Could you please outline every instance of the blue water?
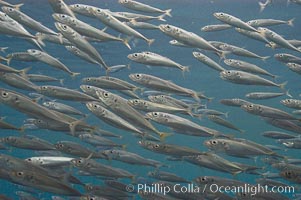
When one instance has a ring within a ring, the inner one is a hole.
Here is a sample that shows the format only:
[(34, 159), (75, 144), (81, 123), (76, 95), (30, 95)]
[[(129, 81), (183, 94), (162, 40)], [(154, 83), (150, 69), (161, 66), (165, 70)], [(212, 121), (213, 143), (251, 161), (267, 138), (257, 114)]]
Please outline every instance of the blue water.
[[(207, 104), (209, 109), (214, 109), (224, 112), (229, 112), (228, 120), (244, 130), (245, 134), (240, 134), (213, 123), (205, 118), (201, 120), (189, 118), (191, 120), (205, 126), (262, 144), (276, 145), (274, 140), (265, 138), (260, 134), (264, 131), (273, 130), (283, 131), (267, 124), (257, 116), (251, 115), (238, 108), (221, 105), (218, 101), (225, 98), (243, 98), (246, 93), (257, 91), (263, 91), (279, 92), (278, 88), (258, 86), (249, 86), (233, 84), (220, 79), (218, 72), (199, 62), (192, 55), (193, 49), (176, 47), (169, 45), (170, 38), (158, 30), (138, 30), (148, 38), (154, 38), (155, 42), (150, 47), (142, 40), (131, 41), (132, 50), (117, 42), (93, 43), (94, 47), (99, 51), (108, 65), (130, 64), (130, 70), (126, 69), (111, 75), (127, 81), (132, 82), (127, 76), (132, 73), (145, 73), (160, 77), (191, 89), (204, 92), (208, 97), (214, 97), (213, 101)], [(230, 55), (226, 58), (240, 59), (258, 65), (272, 73), (278, 75), (277, 84), (288, 80), (287, 88), (296, 100), (301, 92), (300, 87), (300, 75), (291, 71), (283, 64), (273, 58), (273, 54), (281, 52), (300, 56), (300, 54), (287, 49), (279, 49), (273, 50), (264, 46), (262, 42), (253, 40), (239, 34), (233, 29), (217, 32), (201, 32), (199, 28), (211, 24), (221, 23), (212, 16), (213, 12), (223, 12), (231, 14), (245, 21), (258, 18), (269, 18), (285, 20), (295, 18), (294, 27), (284, 25), (274, 26), (270, 28), (287, 39), (301, 39), (301, 6), (293, 3), (289, 4), (284, 0), (275, 0), (260, 14), (257, 0), (145, 0), (141, 2), (163, 9), (172, 9), (172, 18), (165, 16), (166, 22), (152, 21), (153, 24), (166, 23), (177, 26), (195, 33), (209, 41), (216, 40), (242, 47), (263, 56), (272, 56), (264, 62), (258, 59)], [(65, 73), (54, 69), (42, 63), (31, 63), (12, 61), (10, 65), (20, 70), (26, 67), (32, 67), (30, 73), (43, 74), (66, 80), (64, 86), (71, 89), (79, 89), (82, 78), (92, 76), (100, 76), (106, 73), (96, 65), (90, 64), (76, 57), (70, 53), (62, 46), (50, 43), (46, 43), (45, 51), (54, 57), (58, 58), (74, 72), (81, 72), (80, 76), (72, 79)], [(86, 120), (89, 124), (99, 126), (103, 129), (122, 135), (123, 139), (112, 139), (120, 144), (126, 144), (128, 151), (163, 162), (169, 166), (166, 170), (191, 180), (198, 176), (211, 175), (232, 178), (232, 175), (203, 168), (184, 162), (177, 162), (167, 161), (164, 155), (153, 153), (138, 146), (137, 139), (130, 134), (107, 125), (91, 114)], [(142, 51), (151, 51), (168, 57), (183, 65), (190, 67), (190, 72), (186, 73), (184, 78), (180, 70), (157, 67), (149, 67), (132, 62), (127, 58), (128, 54)], [(51, 15), (53, 11), (46, 0), (24, 0), (20, 10), (55, 31), (54, 21)], [(202, 143), (209, 138), (202, 138), (176, 134), (166, 139), (166, 143), (177, 144), (204, 151), (208, 150)], [(0, 35), (0, 47), (9, 47), (6, 53), (21, 52), (34, 47), (23, 39)], [(31, 134), (47, 140), (53, 143), (63, 140), (74, 141), (90, 147), (79, 140), (63, 133), (44, 130), (26, 130), (24, 134)], [(82, 3), (110, 9), (112, 11), (130, 11), (117, 3), (117, 1), (105, 0), (100, 1), (94, 0), (66, 0), (66, 4)], [(21, 127), (27, 116), (13, 109), (2, 104), (0, 108), (0, 116), (7, 116), (6, 121)], [(154, 170), (153, 168), (130, 165), (115, 161), (110, 162), (104, 161), (99, 161), (104, 163), (130, 171), (140, 177), (147, 177), (147, 172)], [(18, 186), (6, 181), (0, 181), (0, 194), (4, 194), (13, 199), (17, 199), (15, 191), (19, 190)], [(21, 158), (25, 158), (38, 155), (33, 151), (14, 148), (0, 152)], [(290, 112), (291, 110), (281, 105), (279, 101), (287, 97), (282, 97), (269, 100), (263, 100), (258, 103), (271, 106)], [(259, 159), (255, 160), (240, 159), (222, 155), (229, 160), (260, 166), (265, 166)], [(254, 183), (259, 176), (242, 173), (233, 178), (250, 183)], [(78, 16), (78, 18), (100, 29), (105, 27), (99, 20)], [(77, 176), (85, 183), (103, 184), (100, 178)], [(73, 106), (85, 113), (90, 113), (84, 104), (73, 102), (59, 101)], [(300, 150), (289, 150), (278, 153), (295, 158), (300, 158)], [(19, 136), (20, 132), (1, 130), (1, 137), (12, 135)], [(28, 94), (28, 92), (17, 89), (0, 82), (0, 87), (11, 89), (24, 94)], [(53, 194), (39, 192), (39, 198), (49, 199)], [(217, 57), (211, 53), (204, 53), (216, 61), (218, 61)], [(156, 124), (159, 130), (166, 131), (171, 130)], [(119, 34), (108, 27), (107, 32), (115, 35)], [(222, 62), (220, 64), (227, 69), (231, 69)], [(9, 3), (21, 3), (16, 0)], [(6, 55), (2, 52), (1, 57)], [(53, 83), (54, 86), (60, 83)]]

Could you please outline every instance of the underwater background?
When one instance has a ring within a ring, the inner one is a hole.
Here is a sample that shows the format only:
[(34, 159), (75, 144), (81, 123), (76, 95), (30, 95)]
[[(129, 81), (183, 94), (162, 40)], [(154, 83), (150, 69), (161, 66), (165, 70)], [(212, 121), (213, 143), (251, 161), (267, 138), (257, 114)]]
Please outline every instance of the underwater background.
[[(193, 58), (192, 53), (197, 49), (177, 47), (169, 44), (171, 38), (165, 35), (159, 30), (139, 30), (145, 37), (156, 39), (150, 47), (145, 41), (134, 39), (129, 40), (131, 50), (121, 43), (113, 42), (92, 43), (109, 66), (130, 64), (130, 69), (125, 69), (109, 75), (136, 84), (129, 79), (128, 75), (132, 73), (142, 73), (154, 75), (166, 80), (170, 80), (177, 84), (195, 91), (202, 92), (207, 96), (214, 99), (210, 102), (202, 100), (201, 104), (206, 104), (207, 108), (213, 109), (229, 114), (227, 119), (246, 132), (239, 133), (213, 123), (204, 116), (200, 119), (184, 116), (190, 120), (199, 124), (236, 137), (247, 139), (265, 145), (278, 145), (275, 140), (263, 137), (262, 132), (271, 130), (289, 132), (269, 125), (260, 118), (243, 111), (238, 107), (225, 106), (218, 101), (222, 99), (237, 98), (246, 99), (245, 94), (256, 91), (267, 92), (282, 92), (278, 87), (271, 87), (234, 84), (223, 80), (219, 77), (219, 73)], [(244, 21), (262, 18), (268, 18), (284, 20), (295, 18), (293, 27), (286, 25), (278, 25), (270, 28), (287, 39), (301, 39), (301, 5), (293, 3), (287, 4), (286, 0), (275, 0), (260, 13), (257, 0), (142, 0), (143, 3), (162, 9), (172, 9), (172, 17), (165, 16), (166, 22), (155, 20), (151, 21), (152, 24), (170, 24), (195, 33), (208, 41), (219, 41), (245, 48), (262, 56), (272, 56), (265, 61), (258, 59), (236, 56), (232, 54), (226, 56), (227, 58), (240, 59), (257, 65), (278, 76), (274, 81), (278, 83), (288, 82), (285, 87), (294, 98), (298, 99), (301, 92), (300, 75), (289, 70), (288, 67), (276, 60), (273, 55), (277, 53), (289, 53), (300, 57), (300, 53), (282, 48), (278, 49), (272, 49), (264, 46), (264, 43), (248, 38), (238, 33), (233, 29), (214, 32), (203, 32), (199, 29), (205, 25), (221, 23), (212, 14), (216, 12), (224, 12), (237, 17)], [(84, 103), (58, 100), (60, 102), (68, 104), (87, 114), (86, 122), (122, 136), (122, 139), (110, 138), (117, 143), (126, 145), (126, 150), (161, 162), (170, 167), (161, 169), (176, 174), (188, 180), (192, 180), (199, 176), (216, 176), (232, 178), (252, 184), (261, 176), (243, 173), (232, 175), (196, 166), (184, 161), (167, 161), (165, 155), (152, 152), (138, 146), (138, 139), (129, 133), (106, 124), (89, 112)], [(40, 62), (23, 62), (12, 60), (10, 65), (17, 69), (32, 67), (29, 73), (42, 74), (65, 80), (63, 87), (80, 91), (81, 79), (87, 77), (104, 76), (106, 72), (97, 65), (89, 63), (75, 56), (69, 52), (61, 45), (45, 42), (44, 51), (61, 61), (73, 71), (82, 73), (73, 79), (65, 73), (52, 68)], [(56, 31), (52, 17), (53, 11), (47, 0), (30, 0), (16, 1), (10, 0), (10, 4), (24, 3), (20, 10), (49, 28)], [(190, 71), (182, 73), (179, 69), (153, 66), (149, 67), (129, 60), (126, 55), (136, 52), (151, 51), (165, 56), (181, 64), (189, 67)], [(23, 133), (7, 130), (1, 130), (1, 137), (26, 135), (33, 135), (54, 143), (63, 140), (73, 141), (91, 148), (91, 146), (74, 137), (61, 132), (46, 130), (34, 130), (26, 129)], [(202, 151), (209, 151), (202, 143), (209, 138), (183, 135), (176, 133), (165, 139), (164, 143), (176, 144), (185, 146)], [(29, 49), (37, 48), (20, 38), (0, 35), (0, 47), (8, 47), (5, 53), (0, 52), (3, 57), (10, 53), (17, 52), (23, 52)], [(99, 162), (130, 171), (136, 175), (136, 181), (153, 181), (146, 174), (155, 168), (145, 166), (131, 165), (117, 161), (98, 160)], [(65, 4), (73, 4), (77, 3), (91, 5), (113, 11), (132, 11), (120, 5), (117, 0), (66, 0)], [(0, 116), (6, 117), (5, 121), (21, 127), (27, 116), (3, 104), (0, 104)], [(23, 159), (39, 155), (36, 151), (8, 147), (0, 152)], [(231, 161), (240, 162), (261, 167), (265, 166), (263, 172), (276, 171), (262, 162), (259, 157), (254, 159), (245, 159), (228, 156), (223, 154), (222, 157)], [(21, 190), (19, 186), (4, 180), (0, 180), (0, 193), (17, 200), (16, 191)], [(280, 104), (280, 100), (287, 98), (284, 96), (276, 98), (253, 102), (281, 109), (288, 112), (293, 110)], [(99, 20), (86, 17), (77, 14), (77, 18), (101, 30), (106, 27)], [(282, 150), (277, 153), (294, 158), (300, 158), (300, 149), (286, 149), (282, 146)], [(102, 180), (92, 176), (80, 176), (73, 173), (83, 182), (102, 186)], [(230, 69), (216, 55), (202, 51), (226, 69)], [(0, 87), (16, 91), (28, 95), (28, 91), (17, 89), (0, 82)], [(38, 191), (38, 199), (50, 199), (53, 194)], [(170, 132), (167, 127), (152, 123), (161, 131)], [(119, 33), (107, 27), (105, 31), (118, 37)], [(61, 86), (59, 82), (48, 84)], [(296, 185), (282, 179), (278, 179), (286, 183)], [(76, 186), (79, 190), (84, 191), (81, 187)], [(292, 199), (294, 194), (288, 194)], [(126, 179), (125, 183), (132, 182)], [(36, 32), (29, 30), (32, 34)], [(138, 195), (134, 197), (139, 200)]]

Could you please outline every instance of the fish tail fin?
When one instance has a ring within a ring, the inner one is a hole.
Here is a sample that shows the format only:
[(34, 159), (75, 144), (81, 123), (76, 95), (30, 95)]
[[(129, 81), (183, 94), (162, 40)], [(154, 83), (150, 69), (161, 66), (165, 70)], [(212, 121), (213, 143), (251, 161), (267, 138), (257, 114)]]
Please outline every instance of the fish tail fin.
[(165, 14), (163, 14), (159, 16), (156, 18), (160, 21), (165, 21), (163, 22), (167, 21), (163, 18), (167, 15)]
[(9, 48), (7, 47), (2, 47), (1, 50), (0, 48), (1, 52), (5, 53), (7, 51), (5, 50)]
[(128, 64), (127, 67), (129, 70), (131, 69), (130, 64)]
[(286, 81), (280, 84), (279, 85), (280, 88), (284, 90), (286, 85), (287, 85), (288, 81)]
[(277, 47), (276, 43), (272, 42), (270, 42), (269, 41), (268, 46), (274, 50), (275, 48), (276, 50), (276, 45)]
[(156, 39), (154, 39), (147, 39), (147, 42), (150, 47), (151, 45), (155, 40)]
[(172, 17), (171, 13), (172, 9), (167, 9), (166, 11), (165, 9), (165, 14), (170, 17)]
[(230, 53), (229, 51), (222, 51), (220, 50), (216, 52), (219, 57), (220, 57), (220, 62), (222, 59), (226, 59), (226, 55)]
[(287, 24), (292, 27), (294, 26), (293, 21), (294, 23), (295, 18), (293, 18), (289, 20), (288, 19)]
[(228, 118), (229, 114), (229, 112), (226, 112), (225, 115), (226, 118)]
[(193, 99), (194, 98), (197, 102), (200, 102), (201, 101), (199, 97), (199, 94), (197, 92), (193, 92), (191, 95)]
[(173, 135), (173, 133), (169, 133), (161, 132), (159, 134), (161, 142), (162, 141), (164, 141), (166, 137), (168, 137), (172, 135)]
[(123, 44), (129, 49), (131, 50), (131, 47), (128, 42), (129, 42), (129, 40), (125, 38), (126, 39), (122, 39)]
[(64, 86), (64, 79), (60, 79), (59, 82), (61, 86)]
[(260, 59), (265, 62), (269, 57), (270, 59), (270, 56), (263, 56), (265, 57), (261, 57)]
[(260, 11), (258, 12), (261, 12), (265, 9), (266, 5), (265, 3), (259, 2), (258, 3), (260, 7)]
[(43, 46), (44, 48), (46, 46), (44, 42), (43, 43), (43, 39), (41, 35), (35, 35), (34, 38), (34, 40), (35, 38), (38, 44)]
[(21, 70), (20, 69), (20, 73), (22, 77), (26, 77), (26, 73), (27, 74), (29, 70), (31, 70), (32, 67), (29, 67), (25, 68)]
[(190, 72), (190, 67), (188, 66), (181, 66), (182, 71), (185, 72)]
[(271, 75), (274, 80), (278, 79), (280, 76), (276, 75), (272, 75), (274, 74)]
[(290, 95), (289, 90), (290, 89), (286, 90), (285, 94), (287, 94), (285, 95), (291, 98), (293, 98), (291, 94)]
[(239, 131), (242, 135), (243, 134), (247, 131), (240, 129), (239, 129)]
[(14, 5), (14, 7), (15, 9), (20, 10), (20, 7), (24, 5), (24, 3), (22, 3)]
[(74, 78), (79, 75), (81, 74), (79, 73), (71, 72), (71, 77)]
[(11, 55), (13, 54), (9, 54), (6, 58), (7, 65), (9, 66), (13, 56)]

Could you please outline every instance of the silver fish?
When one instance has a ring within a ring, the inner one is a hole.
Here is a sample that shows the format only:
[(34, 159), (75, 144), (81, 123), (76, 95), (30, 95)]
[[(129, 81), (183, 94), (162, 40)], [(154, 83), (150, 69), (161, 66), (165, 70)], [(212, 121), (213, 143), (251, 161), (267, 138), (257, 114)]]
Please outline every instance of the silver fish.
[(236, 17), (226, 13), (221, 12), (217, 12), (213, 14), (214, 17), (223, 22), (230, 25), (235, 27), (240, 28), (251, 31), (257, 32), (257, 29), (256, 29), (240, 19)]
[(70, 71), (70, 69), (65, 65), (57, 59), (46, 53), (35, 49), (28, 49), (27, 52), (29, 55), (33, 57), (37, 60), (41, 62), (43, 62), (53, 67), (64, 71), (68, 73), (73, 77), (78, 75), (81, 73), (77, 73)]
[(191, 182), (185, 179), (186, 178), (181, 177), (176, 174), (164, 171), (161, 171), (157, 170), (155, 171), (151, 171), (147, 173), (148, 177), (154, 178), (159, 180), (171, 182), (190, 183)]
[(45, 86), (40, 86), (38, 90), (39, 92), (40, 93), (47, 96), (54, 97), (60, 99), (74, 101), (96, 101), (98, 100), (94, 98), (81, 92), (62, 87), (47, 85), (43, 85)]
[[(293, 63), (289, 62), (290, 63), (286, 63), (286, 64), (290, 70), (296, 73), (301, 75), (301, 64)], [(299, 62), (301, 63), (301, 61)]]
[(171, 17), (171, 9), (166, 10), (162, 10), (158, 8), (156, 8), (146, 4), (132, 0), (118, 0), (118, 3), (125, 7), (130, 9), (132, 10), (144, 12), (151, 13), (161, 13), (166, 14), (166, 15)]
[(301, 52), (301, 50), (297, 48), (291, 44), (285, 39), (281, 36), (275, 32), (269, 29), (261, 27), (258, 27), (258, 29), (259, 33), (266, 37), (266, 38), (279, 45), (285, 48), (293, 50), (299, 52)]
[(275, 53), (274, 58), (277, 60), (284, 63), (296, 63), (301, 65), (301, 58), (290, 54), (282, 53), (278, 53), (280, 54), (276, 54)]
[(244, 104), (248, 104), (251, 103), (247, 101), (242, 99), (236, 98), (232, 99), (224, 99), (220, 100), (220, 103), (228, 106), (240, 107)]
[(19, 137), (10, 136), (3, 138), (0, 140), (4, 143), (17, 148), (33, 150), (53, 150), (55, 149), (53, 145), (46, 141), (39, 138), (34, 138), (36, 137), (30, 138), (28, 136), (26, 137)]
[(265, 99), (269, 99), (279, 97), (285, 95), (290, 96), (288, 97), (292, 97), (288, 92), (287, 90), (285, 93), (280, 93), (264, 92), (255, 92), (249, 93), (245, 95), (246, 98), (260, 100)]
[(232, 28), (232, 26), (228, 24), (218, 24), (214, 25), (207, 25), (201, 28), (201, 31), (208, 32), (219, 31), (226, 30)]
[(72, 53), (76, 56), (77, 56), (82, 59), (90, 63), (95, 64), (99, 64), (96, 60), (92, 58), (86, 53), (78, 48), (74, 46), (65, 46), (65, 47), (68, 51)]
[(4, 6), (0, 8), (9, 16), (20, 23), (21, 24), (30, 28), (38, 32), (42, 32), (43, 33), (56, 35), (57, 33), (48, 28), (27, 15), (16, 9), (10, 7), (6, 7)]
[(63, 0), (48, 0), (49, 3), (55, 13), (57, 13), (66, 14), (70, 16), (75, 17), (74, 13), (72, 11), (68, 6)]
[(131, 48), (126, 39), (122, 39), (118, 37), (113, 36), (86, 23), (70, 16), (63, 14), (54, 14), (52, 15), (55, 20), (63, 24), (65, 24), (67, 25), (76, 31), (80, 34), (85, 36), (97, 39), (103, 42), (104, 41), (118, 41), (124, 43), (130, 50)]
[(279, 84), (273, 82), (269, 80), (263, 78), (257, 75), (256, 75), (246, 72), (234, 70), (227, 70), (229, 71), (224, 71), (220, 72), (220, 77), (224, 80), (237, 84), (250, 85), (254, 85), (271, 86), (278, 87), (282, 89), (284, 89), (284, 88), (287, 83), (288, 82), (286, 82)]
[(104, 10), (100, 9), (97, 9), (93, 8), (91, 12), (93, 12), (94, 15), (105, 24), (110, 27), (116, 30), (121, 33), (138, 38), (145, 40), (148, 44), (149, 45), (151, 45), (154, 41), (154, 39), (149, 39), (147, 38), (143, 35), (117, 19), (108, 12)]
[(146, 65), (157, 66), (161, 66), (168, 67), (177, 68), (183, 71), (183, 72), (188, 71), (189, 71), (189, 67), (185, 66), (182, 65), (166, 57), (152, 52), (147, 51), (143, 51), (145, 52), (135, 53), (129, 54), (127, 57), (131, 60), (137, 62), (137, 63), (141, 63)]
[(195, 58), (208, 66), (220, 72), (223, 71), (225, 71), (225, 69), (217, 63), (210, 58), (199, 52), (194, 52), (192, 53)]
[(62, 33), (62, 35), (75, 45), (78, 48), (86, 53), (93, 58), (102, 66), (103, 66), (107, 71), (108, 67), (99, 53), (91, 44), (78, 33), (67, 25), (56, 22), (55, 25), (58, 30)]
[(297, 109), (301, 109), (301, 100), (295, 99), (283, 99), (285, 100), (281, 100), (280, 103), (285, 106), (290, 108)]
[(297, 136), (282, 132), (274, 131), (266, 131), (261, 134), (265, 137), (276, 139), (293, 139), (297, 137)]
[(219, 46), (219, 48), (227, 52), (230, 52), (236, 55), (241, 56), (253, 58), (258, 58), (264, 60), (268, 59), (271, 56), (263, 56), (257, 55), (257, 54), (247, 50), (243, 48), (228, 44), (223, 44)]
[(228, 121), (224, 119), (221, 118), (221, 117), (214, 115), (207, 115), (207, 117), (209, 120), (214, 122), (218, 124), (229, 128), (235, 130), (239, 131), (240, 133), (244, 133), (245, 131), (241, 129), (238, 128), (234, 125)]
[(282, 20), (270, 19), (257, 19), (248, 21), (247, 24), (248, 24), (254, 27), (259, 27), (264, 26), (262, 27), (271, 26), (285, 24), (289, 25), (290, 26), (294, 26), (293, 23), (293, 21), (296, 19), (294, 18), (291, 19), (286, 21)]
[(293, 120), (298, 120), (297, 118), (290, 114), (282, 110), (271, 107), (258, 104), (254, 104), (250, 103), (252, 104), (245, 104), (241, 106), (242, 109), (247, 112), (251, 114), (258, 115), (262, 117), (267, 117), (276, 119)]
[(38, 88), (39, 87), (24, 77), (14, 73), (10, 73), (0, 72), (0, 80), (7, 84), (16, 88), (17, 88), (30, 91), (36, 91)]
[(66, 114), (77, 115), (84, 116), (84, 117), (87, 115), (78, 110), (68, 105), (62, 103), (51, 101), (45, 101), (44, 103), (43, 101), (43, 106), (44, 106), (52, 110), (55, 110)]

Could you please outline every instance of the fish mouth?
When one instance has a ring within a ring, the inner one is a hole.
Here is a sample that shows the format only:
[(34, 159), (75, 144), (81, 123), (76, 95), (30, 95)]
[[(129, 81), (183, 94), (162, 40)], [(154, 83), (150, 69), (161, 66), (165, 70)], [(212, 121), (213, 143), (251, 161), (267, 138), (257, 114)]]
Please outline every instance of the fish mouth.
[(86, 103), (87, 108), (90, 110), (92, 110), (93, 106), (93, 104), (91, 103)]
[(129, 77), (131, 80), (135, 80), (135, 75), (134, 74), (130, 74)]
[(224, 80), (226, 80), (226, 71), (222, 71), (221, 73), (220, 71), (220, 78)]
[(209, 141), (204, 141), (203, 144), (208, 147), (210, 147), (210, 141), (208, 140)]

